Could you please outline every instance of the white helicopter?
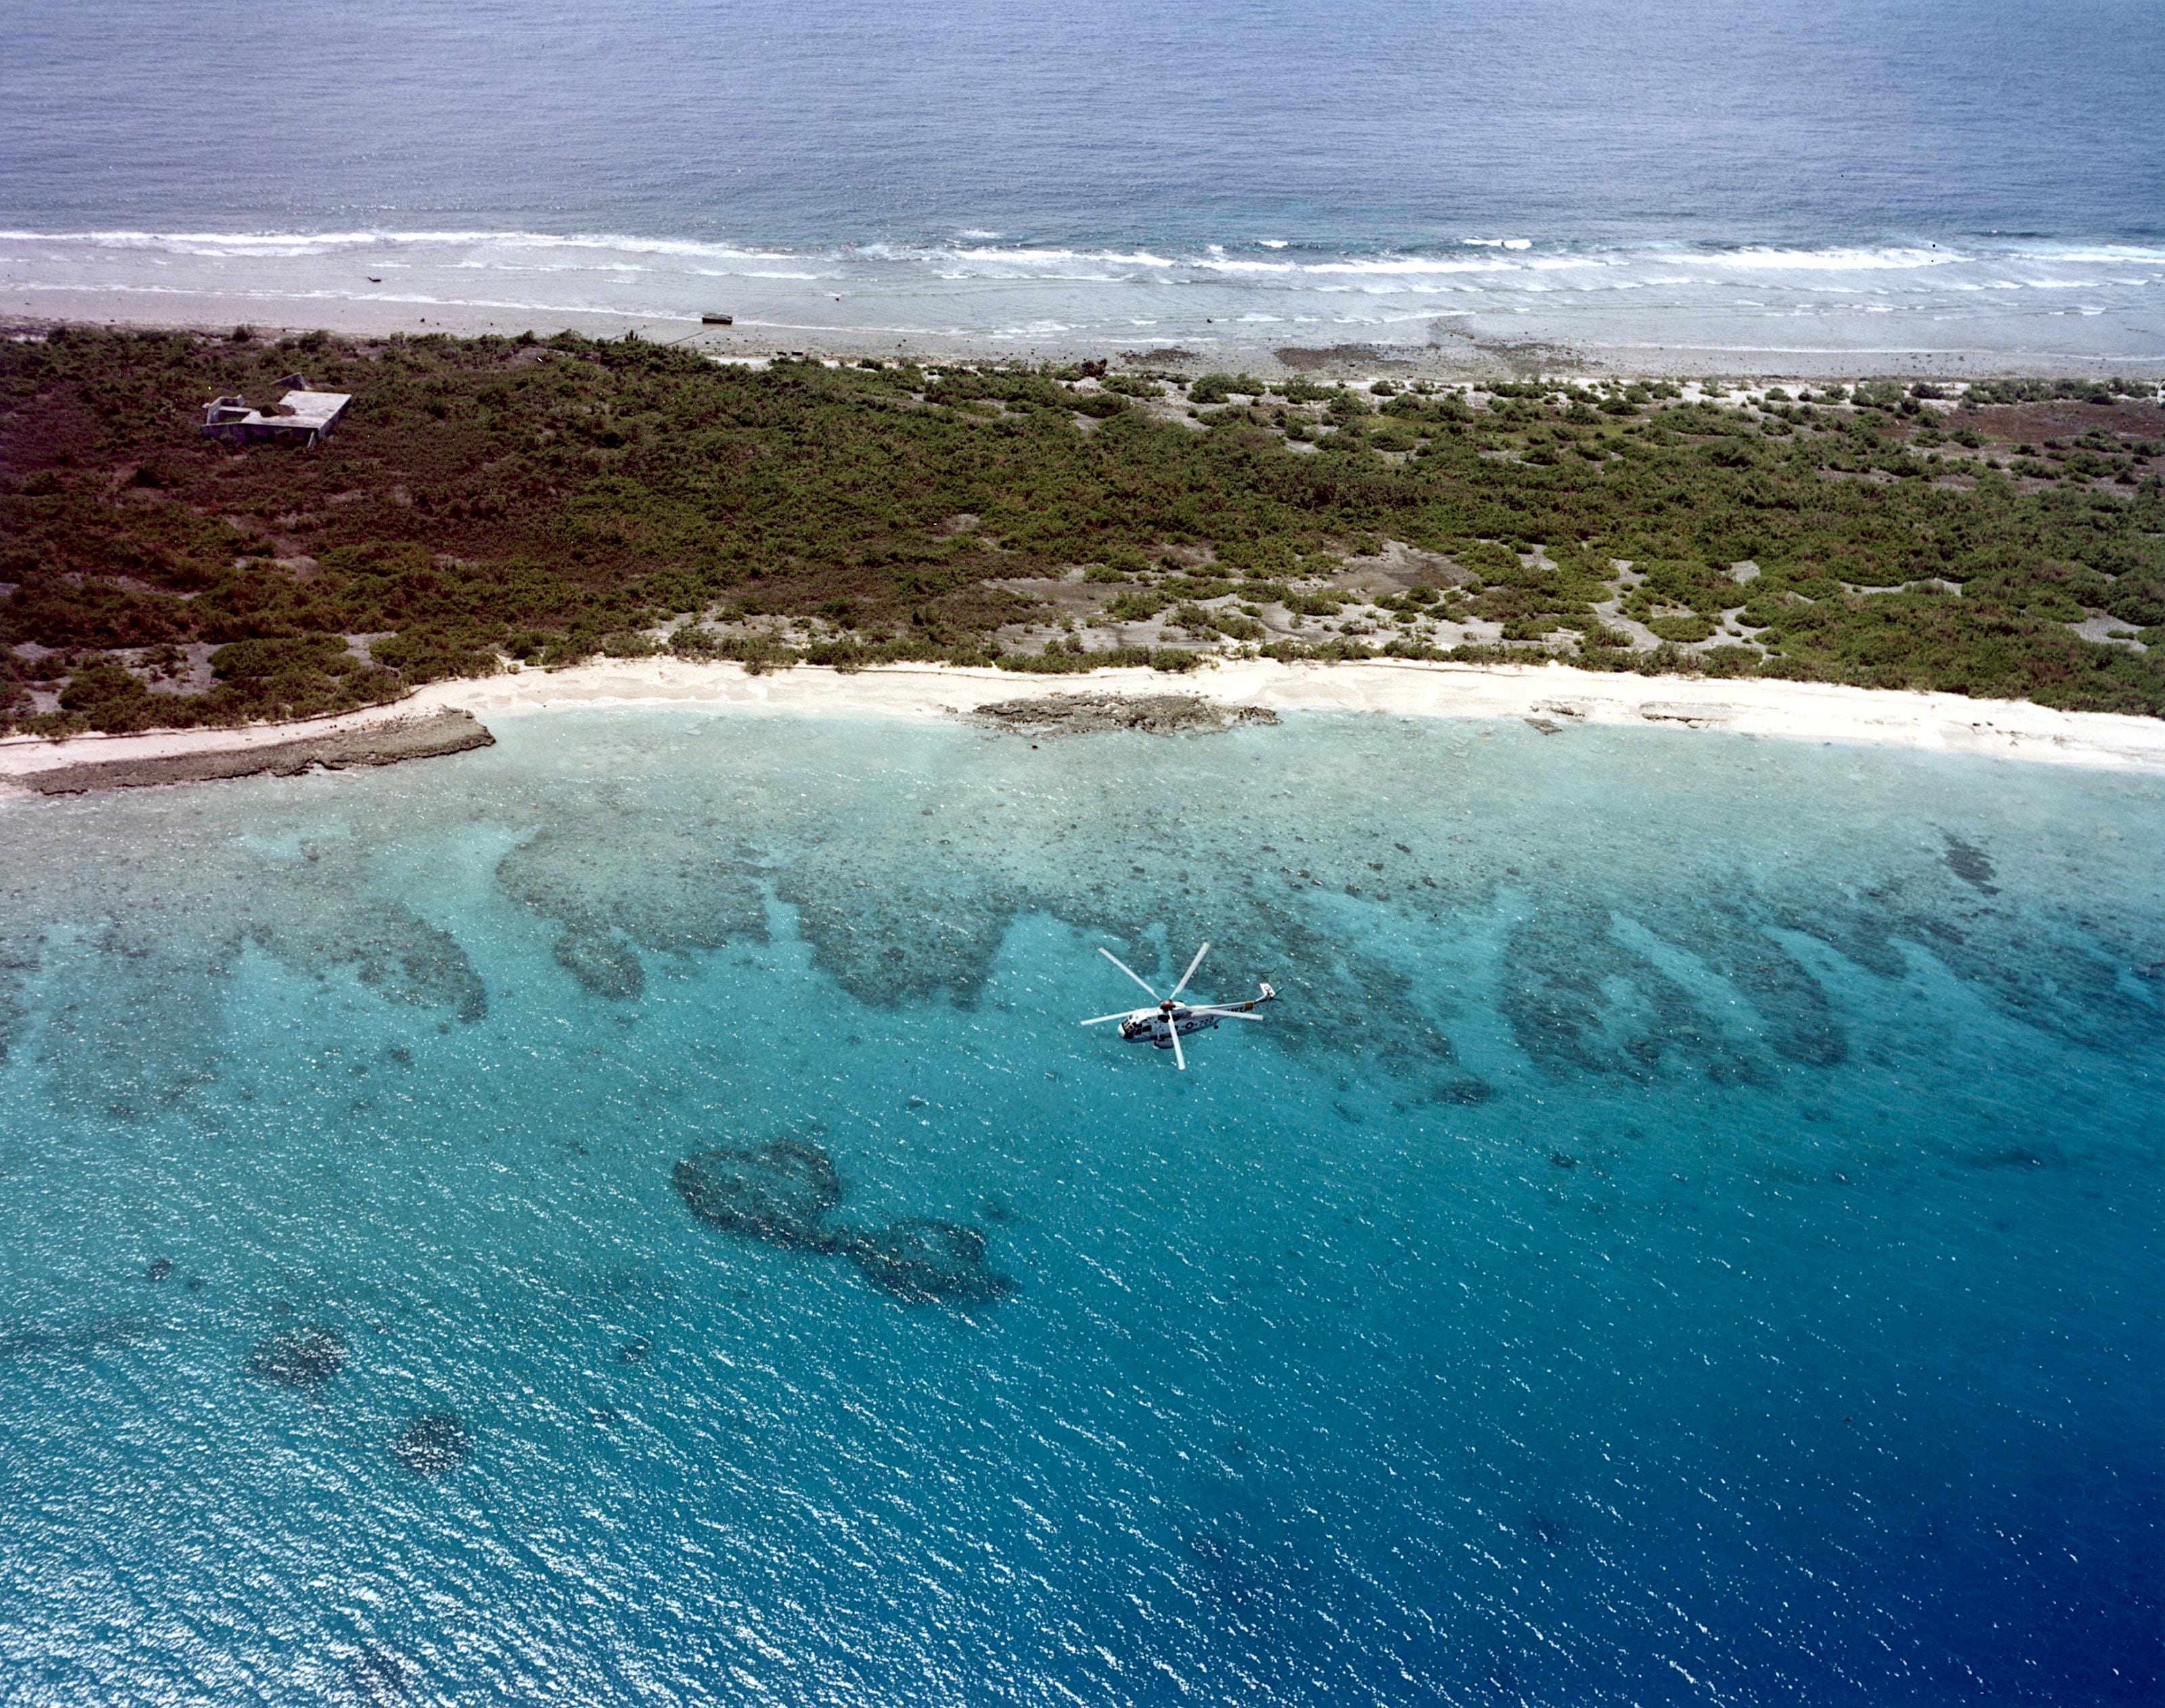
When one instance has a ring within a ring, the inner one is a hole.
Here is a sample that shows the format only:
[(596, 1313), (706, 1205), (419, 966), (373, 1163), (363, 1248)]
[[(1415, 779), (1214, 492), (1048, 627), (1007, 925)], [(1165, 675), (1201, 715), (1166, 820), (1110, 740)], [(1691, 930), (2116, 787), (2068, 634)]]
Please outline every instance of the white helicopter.
[(1156, 1048), (1172, 1048), (1178, 1069), (1185, 1070), (1180, 1037), (1214, 1027), (1221, 1018), (1260, 1021), (1264, 1017), (1251, 1011), (1277, 998), (1272, 985), (1262, 981), (1260, 997), (1235, 1004), (1184, 1005), (1177, 1001), (1211, 946), (1207, 941), (1199, 948), (1172, 993), (1163, 998), (1109, 950), (1100, 948), (1098, 952), (1151, 996), (1156, 1006), (1098, 1017), (1080, 1023), (1087, 1027), (1118, 1020), (1123, 1041), (1149, 1042)]

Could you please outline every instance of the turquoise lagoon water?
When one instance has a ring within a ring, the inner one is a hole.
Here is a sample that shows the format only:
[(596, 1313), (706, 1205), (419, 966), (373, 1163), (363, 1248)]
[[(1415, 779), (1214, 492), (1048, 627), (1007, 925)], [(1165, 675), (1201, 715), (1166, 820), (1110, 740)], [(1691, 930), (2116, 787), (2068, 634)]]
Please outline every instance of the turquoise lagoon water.
[[(2159, 1249), (2165, 781), (1705, 735), (1314, 716), (1217, 738), (1045, 742), (914, 723), (613, 711), (506, 720), (494, 749), (431, 765), (0, 807), (0, 1701), (93, 1702), (2080, 1703), (2155, 1701), (2162, 1680)], [(934, 1217), (982, 1236), (985, 1283), (955, 1299), (903, 1299), (844, 1250), (786, 1249), (700, 1222), (671, 1184), (679, 1159), (782, 1141), (824, 1152), (840, 1181), (835, 1225)], [(1161, 979), (1208, 936), (1209, 994), (1284, 993), (1269, 1023), (1197, 1039), (1190, 1069), (1072, 1022), (1130, 1000), (1099, 943)], [(298, 1373), (261, 1350), (313, 1327), (344, 1337), (340, 1368)], [(416, 1417), (456, 1416), (466, 1456), (393, 1451)]]

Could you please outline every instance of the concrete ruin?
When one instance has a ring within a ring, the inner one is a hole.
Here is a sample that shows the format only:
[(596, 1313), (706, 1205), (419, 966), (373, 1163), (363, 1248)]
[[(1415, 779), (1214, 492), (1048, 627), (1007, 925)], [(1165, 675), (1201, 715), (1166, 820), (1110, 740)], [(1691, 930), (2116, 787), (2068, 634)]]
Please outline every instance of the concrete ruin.
[(350, 395), (312, 390), (303, 375), (289, 374), (281, 383), (287, 388), (277, 406), (279, 413), (266, 415), (250, 406), (244, 397), (234, 396), (220, 397), (207, 407), (201, 431), (204, 437), (238, 443), (265, 440), (314, 448), (332, 431), (351, 401)]

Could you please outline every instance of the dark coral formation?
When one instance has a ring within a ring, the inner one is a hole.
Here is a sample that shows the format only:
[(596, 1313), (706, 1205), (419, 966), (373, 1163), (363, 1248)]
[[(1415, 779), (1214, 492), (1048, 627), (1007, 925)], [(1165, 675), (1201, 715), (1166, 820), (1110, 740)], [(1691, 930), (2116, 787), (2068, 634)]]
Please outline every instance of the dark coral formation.
[(391, 1452), (401, 1464), (416, 1474), (434, 1476), (456, 1468), (471, 1455), (471, 1441), (461, 1419), (451, 1412), (426, 1414), (414, 1420), (392, 1445)]
[[(914, 870), (898, 860), (861, 870), (846, 885), (799, 867), (777, 875), (776, 896), (793, 908), (818, 965), (849, 994), (872, 1007), (945, 997), (961, 1008), (974, 1007), (990, 973), (1017, 906), (1011, 894), (984, 894), (951, 870), (937, 849), (915, 849), (925, 864)], [(861, 883), (877, 889), (882, 906), (867, 908)]]
[(1994, 864), (1983, 850), (1952, 833), (1942, 832), (1947, 847), (1943, 861), (1953, 874), (1981, 894), (1989, 897), (2000, 893), (1993, 880), (1996, 874)]
[(366, 1645), (349, 1663), (345, 1671), (346, 1701), (361, 1705), (388, 1705), (414, 1700), (407, 1665), (398, 1656), (372, 1645)]
[(908, 1302), (992, 1303), (1013, 1289), (1013, 1280), (988, 1267), (986, 1236), (977, 1227), (932, 1218), (907, 1217), (895, 1220), (877, 1232), (857, 1232), (846, 1236), (842, 1249), (873, 1286)]
[(250, 1374), (280, 1385), (313, 1391), (339, 1374), (343, 1368), (349, 1346), (345, 1336), (335, 1328), (322, 1325), (277, 1329), (255, 1343), (245, 1366)]
[(554, 956), (590, 993), (610, 1000), (635, 1000), (645, 990), (645, 969), (640, 953), (678, 954), (714, 950), (733, 941), (764, 941), (767, 935), (765, 906), (752, 865), (717, 847), (711, 836), (635, 818), (605, 838), (548, 828), (505, 856), (498, 867), (498, 883), (510, 899), (558, 925)]
[(822, 1227), (823, 1217), (840, 1201), (842, 1185), (829, 1157), (819, 1148), (791, 1140), (778, 1140), (756, 1149), (715, 1149), (678, 1161), (672, 1175), (676, 1189), (698, 1217), (721, 1229), (790, 1248), (835, 1250), (837, 1236)]
[(154, 1326), (143, 1319), (113, 1316), (99, 1318), (64, 1328), (26, 1327), (0, 1333), (0, 1359), (47, 1356), (77, 1361), (110, 1348), (130, 1345), (155, 1332)]
[(724, 1231), (788, 1248), (846, 1257), (874, 1287), (904, 1302), (991, 1303), (1014, 1290), (1014, 1281), (988, 1266), (986, 1235), (975, 1227), (931, 1218), (900, 1217), (876, 1230), (830, 1224), (825, 1219), (843, 1197), (843, 1184), (824, 1150), (798, 1140), (778, 1140), (753, 1149), (719, 1148), (681, 1159), (672, 1171), (673, 1184), (697, 1217)]

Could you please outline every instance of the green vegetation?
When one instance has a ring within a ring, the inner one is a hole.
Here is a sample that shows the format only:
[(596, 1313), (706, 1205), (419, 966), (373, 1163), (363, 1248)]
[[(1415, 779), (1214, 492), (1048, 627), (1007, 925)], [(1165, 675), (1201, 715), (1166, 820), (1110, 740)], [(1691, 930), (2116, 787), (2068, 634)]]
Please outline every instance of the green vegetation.
[(1213, 372), (1197, 378), (1188, 388), (1189, 401), (1198, 405), (1226, 403), (1235, 394), (1260, 398), (1266, 391), (1265, 382), (1249, 375)]
[[(0, 727), (55, 733), (295, 715), (382, 701), (431, 678), (662, 651), (765, 667), (943, 659), (1040, 672), (1124, 662), (1185, 669), (1200, 648), (1251, 647), (1276, 657), (1568, 658), (1592, 668), (1784, 676), (2035, 698), (2054, 705), (2165, 714), (2165, 653), (2142, 651), (2165, 627), (2165, 413), (2119, 383), (2031, 397), (2027, 381), (1970, 392), (1956, 422), (1929, 387), (1871, 384), (1746, 405), (1683, 402), (1673, 385), (1497, 384), (1486, 397), (1419, 384), (1383, 392), (1206, 376), (1188, 398), (1222, 397), (1202, 433), (1174, 415), (1189, 400), (1125, 376), (1082, 390), (1057, 371), (781, 361), (756, 371), (640, 341), (403, 339), (376, 344), (73, 330), (0, 346)], [(225, 392), (268, 402), (292, 368), (356, 399), (339, 433), (319, 452), (212, 444), (194, 431), (202, 403)], [(1153, 624), (1151, 644), (1085, 651), (1077, 635), (1030, 639), (1053, 615), (1028, 583), (1087, 570), (1098, 622)], [(1369, 600), (1340, 579), (1395, 540), (1449, 565), (1448, 584)], [(1438, 622), (1488, 624), (1482, 644), (1433, 644)], [(2102, 613), (2141, 641), (2091, 641), (2071, 628)]]

